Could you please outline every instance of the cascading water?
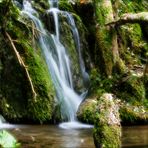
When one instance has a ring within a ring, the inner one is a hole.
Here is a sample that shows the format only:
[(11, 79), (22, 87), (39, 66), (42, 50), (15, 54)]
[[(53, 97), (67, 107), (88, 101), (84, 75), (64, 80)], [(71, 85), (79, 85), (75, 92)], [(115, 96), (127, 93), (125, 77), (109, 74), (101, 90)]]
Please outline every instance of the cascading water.
[(0, 115), (0, 124), (2, 124), (6, 122), (2, 115)]
[(67, 21), (68, 19), (69, 24), (71, 27), (71, 28), (73, 35), (75, 43), (76, 49), (78, 53), (78, 57), (80, 66), (80, 69), (81, 71), (84, 84), (84, 85), (87, 89), (89, 85), (89, 76), (85, 69), (85, 65), (81, 54), (81, 49), (80, 40), (79, 33), (74, 20), (73, 16), (69, 13), (65, 11), (62, 13), (67, 16)]
[(64, 119), (69, 121), (64, 123), (60, 124), (60, 127), (67, 128), (85, 128), (92, 127), (89, 125), (85, 125), (78, 122), (77, 121), (76, 116), (76, 112), (78, 108), (79, 105), (83, 99), (83, 98), (74, 91), (72, 78), (70, 61), (65, 48), (61, 43), (60, 40), (60, 35), (59, 28), (58, 15), (61, 11), (57, 8), (58, 4), (58, 0), (49, 0), (51, 8), (48, 11), (48, 13), (52, 14), (54, 19), (55, 29), (55, 35), (49, 35), (49, 33), (47, 33), (38, 17), (38, 13), (34, 10), (29, 2), (25, 0), (23, 4), (24, 5), (24, 9), (22, 11), (22, 15), (27, 15), (34, 23), (37, 29), (41, 32), (39, 36), (39, 43), (43, 52), (48, 68), (48, 69), (50, 73), (55, 87), (58, 101), (61, 105), (61, 113)]

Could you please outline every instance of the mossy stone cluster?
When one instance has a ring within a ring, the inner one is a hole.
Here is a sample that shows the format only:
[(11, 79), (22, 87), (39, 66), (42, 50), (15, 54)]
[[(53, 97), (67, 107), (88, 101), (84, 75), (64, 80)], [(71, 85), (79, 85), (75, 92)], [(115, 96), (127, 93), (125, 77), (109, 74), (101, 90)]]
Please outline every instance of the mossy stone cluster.
[[(0, 54), (0, 83), (1, 81), (0, 90), (0, 111), (5, 118), (9, 121), (18, 122), (30, 122), (28, 121), (40, 122), (40, 123), (51, 120), (54, 107), (54, 97), (55, 93), (53, 87), (50, 76), (48, 73), (47, 67), (42, 55), (38, 46), (37, 45), (35, 49), (32, 45), (32, 38), (34, 38), (32, 34), (32, 30), (25, 26), (17, 17), (13, 17), (16, 12), (15, 10), (12, 14), (8, 12), (9, 16), (7, 19), (7, 25), (2, 25), (4, 33), (0, 35), (0, 47), (1, 45)], [(5, 34), (6, 32), (10, 35), (14, 44), (25, 64), (29, 74), (37, 96), (35, 98), (32, 92), (31, 86), (25, 71), (24, 67), (20, 65), (10, 41)], [(12, 7), (17, 10), (17, 16), (19, 16), (19, 11), (13, 4)]]

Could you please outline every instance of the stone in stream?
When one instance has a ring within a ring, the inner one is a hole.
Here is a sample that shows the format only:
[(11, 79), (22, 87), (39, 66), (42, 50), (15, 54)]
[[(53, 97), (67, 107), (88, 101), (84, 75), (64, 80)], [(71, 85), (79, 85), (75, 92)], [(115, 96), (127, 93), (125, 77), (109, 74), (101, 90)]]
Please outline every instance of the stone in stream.
[(118, 110), (119, 108), (117, 104), (115, 104), (113, 98), (111, 94), (108, 94), (106, 93), (102, 95), (98, 101), (98, 106), (95, 118), (94, 125), (94, 131), (93, 138), (94, 136), (94, 141), (96, 148), (119, 148), (121, 145), (121, 132), (120, 119)]
[(94, 141), (96, 148), (117, 148), (121, 146), (121, 130), (119, 112), (119, 107), (117, 104), (117, 102), (115, 103), (116, 100), (114, 99), (112, 94), (106, 93), (105, 93), (100, 97), (95, 97), (91, 99), (87, 99), (81, 104), (77, 113), (79, 119), (81, 119), (81, 121), (90, 122), (94, 123), (94, 130), (93, 135)]

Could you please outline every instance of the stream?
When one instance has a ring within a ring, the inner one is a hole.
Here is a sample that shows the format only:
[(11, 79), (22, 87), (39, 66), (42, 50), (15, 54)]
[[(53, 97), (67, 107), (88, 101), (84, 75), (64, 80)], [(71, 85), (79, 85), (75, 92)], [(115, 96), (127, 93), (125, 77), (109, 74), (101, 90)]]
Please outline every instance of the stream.
[[(3, 127), (4, 129), (6, 128), (9, 132), (13, 134), (21, 144), (23, 148), (95, 148), (93, 142), (92, 129), (67, 129), (67, 130), (59, 128), (58, 126), (52, 125), (8, 125)], [(148, 148), (148, 125), (144, 125), (146, 126), (130, 126), (122, 127), (122, 147), (125, 148)]]

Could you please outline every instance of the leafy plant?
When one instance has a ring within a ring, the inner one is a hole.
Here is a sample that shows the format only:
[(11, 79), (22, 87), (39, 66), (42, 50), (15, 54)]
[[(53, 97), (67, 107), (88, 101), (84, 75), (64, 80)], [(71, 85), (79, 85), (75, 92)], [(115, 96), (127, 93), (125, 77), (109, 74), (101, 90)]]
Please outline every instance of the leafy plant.
[(4, 130), (3, 130), (1, 131), (0, 132), (0, 147), (5, 148), (19, 148), (20, 147), (20, 143), (18, 143), (16, 139), (8, 132)]

